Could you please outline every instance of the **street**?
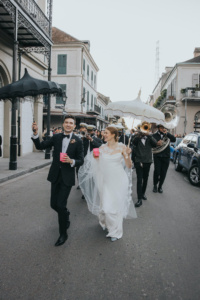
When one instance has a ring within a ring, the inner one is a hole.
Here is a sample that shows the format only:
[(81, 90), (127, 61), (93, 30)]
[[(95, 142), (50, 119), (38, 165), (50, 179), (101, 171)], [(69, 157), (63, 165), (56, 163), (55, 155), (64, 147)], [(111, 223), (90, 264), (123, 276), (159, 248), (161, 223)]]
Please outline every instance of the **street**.
[[(124, 233), (123, 238), (115, 242), (105, 237), (105, 233), (98, 224), (97, 218), (89, 212), (85, 201), (81, 199), (81, 191), (73, 187), (69, 200), (68, 207), (71, 213), (70, 217), (71, 225), (68, 231), (68, 240), (63, 246), (57, 247), (53, 246), (59, 236), (56, 213), (49, 207), (50, 183), (46, 180), (49, 166), (0, 185), (0, 202), (1, 206), (0, 219), (1, 245), (0, 268), (0, 300), (7, 300), (113, 300), (146, 299), (155, 300), (176, 299), (191, 300), (200, 299), (200, 220), (200, 188), (192, 186), (187, 179), (187, 174), (175, 172), (174, 166), (171, 162), (162, 194), (152, 192), (153, 182), (153, 165), (152, 165), (146, 194), (148, 198), (137, 211), (138, 219), (124, 221)], [(136, 203), (136, 177), (135, 170), (133, 170), (133, 199)]]

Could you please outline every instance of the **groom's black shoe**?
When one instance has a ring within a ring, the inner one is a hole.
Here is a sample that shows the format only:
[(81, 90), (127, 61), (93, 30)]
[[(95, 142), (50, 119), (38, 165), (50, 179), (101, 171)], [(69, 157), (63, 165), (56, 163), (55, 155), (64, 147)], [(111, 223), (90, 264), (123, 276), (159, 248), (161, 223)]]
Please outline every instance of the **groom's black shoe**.
[(143, 195), (142, 198), (143, 200), (147, 200), (147, 199), (146, 195)]
[(157, 193), (158, 189), (157, 191), (157, 185), (154, 185), (153, 190), (154, 193)]
[(142, 204), (142, 199), (138, 199), (137, 204), (136, 202), (135, 207), (140, 207)]
[(158, 187), (158, 191), (159, 193), (163, 193), (163, 191), (162, 187)]
[(55, 242), (55, 246), (60, 246), (64, 244), (68, 237), (67, 233), (65, 234), (61, 234), (56, 243)]

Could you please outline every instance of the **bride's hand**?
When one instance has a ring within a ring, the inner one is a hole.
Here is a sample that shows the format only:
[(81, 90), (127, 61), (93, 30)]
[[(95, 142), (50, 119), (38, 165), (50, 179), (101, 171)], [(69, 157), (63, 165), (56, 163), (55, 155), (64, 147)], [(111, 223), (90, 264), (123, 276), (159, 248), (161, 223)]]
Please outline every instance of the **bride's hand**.
[(93, 156), (95, 159), (99, 159), (99, 156), (95, 156), (93, 152)]
[(124, 147), (123, 152), (122, 150), (122, 155), (123, 155), (126, 160), (132, 151), (131, 148), (128, 147)]

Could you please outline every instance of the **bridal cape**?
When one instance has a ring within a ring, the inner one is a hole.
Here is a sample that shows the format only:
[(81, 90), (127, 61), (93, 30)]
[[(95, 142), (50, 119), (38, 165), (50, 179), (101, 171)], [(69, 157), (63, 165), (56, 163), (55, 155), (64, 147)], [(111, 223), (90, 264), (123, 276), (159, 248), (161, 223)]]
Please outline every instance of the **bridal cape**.
[(107, 146), (107, 144), (102, 145), (99, 149), (100, 154), (98, 159), (93, 158), (93, 153), (89, 151), (85, 159), (84, 164), (80, 167), (78, 175), (79, 181), (79, 185), (85, 198), (86, 199), (89, 211), (99, 217), (99, 222), (103, 229), (107, 228), (108, 232), (107, 237), (121, 238), (123, 234), (123, 218), (135, 218), (137, 217), (134, 205), (132, 199), (132, 168), (128, 169), (125, 165), (124, 159), (122, 153), (124, 146), (122, 143), (118, 143), (117, 147), (114, 151)]

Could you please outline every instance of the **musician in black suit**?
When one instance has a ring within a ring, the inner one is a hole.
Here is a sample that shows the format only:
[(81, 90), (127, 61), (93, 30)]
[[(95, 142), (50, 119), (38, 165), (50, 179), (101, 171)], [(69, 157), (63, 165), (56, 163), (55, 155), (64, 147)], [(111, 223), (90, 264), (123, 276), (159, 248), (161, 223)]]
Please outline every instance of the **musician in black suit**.
[[(163, 191), (162, 186), (166, 177), (166, 176), (170, 161), (170, 143), (169, 143), (167, 147), (164, 150), (154, 154), (153, 156), (154, 158), (154, 168), (153, 183), (154, 187), (153, 188), (153, 192), (158, 193), (156, 192), (163, 193)], [(153, 136), (157, 141), (157, 146), (161, 146), (163, 142), (163, 138), (166, 137), (170, 140), (170, 142), (174, 142), (176, 141), (176, 137), (169, 133), (166, 128), (162, 125), (158, 125), (158, 130)]]
[(129, 143), (129, 138), (128, 137), (123, 131), (122, 129), (122, 132), (118, 132), (120, 133), (120, 136), (118, 142), (120, 142), (126, 145), (127, 147)]
[[(35, 145), (38, 150), (42, 150), (54, 146), (53, 159), (47, 179), (51, 182), (51, 208), (55, 210), (58, 215), (59, 230), (60, 236), (54, 246), (59, 246), (65, 243), (68, 237), (67, 230), (70, 226), (69, 215), (70, 213), (66, 206), (67, 206), (67, 200), (69, 196), (71, 189), (75, 184), (75, 167), (83, 165), (84, 160), (83, 145), (81, 139), (72, 133), (75, 127), (75, 121), (74, 116), (66, 115), (63, 123), (64, 133), (59, 133), (54, 135), (49, 139), (45, 141), (40, 142), (38, 135), (38, 128), (36, 123), (33, 123), (32, 130), (33, 128), (33, 135), (32, 139)], [(64, 157), (62, 163), (60, 160), (60, 153), (66, 153), (65, 157)]]
[(146, 132), (145, 134), (141, 133), (137, 133), (134, 137), (132, 142), (135, 147), (135, 165), (137, 177), (137, 192), (138, 200), (136, 204), (135, 203), (135, 207), (140, 207), (142, 204), (142, 200), (147, 200), (147, 198), (145, 194), (146, 191), (149, 174), (150, 169), (152, 161), (152, 148), (156, 146), (157, 145), (157, 141), (148, 133), (150, 132)]

